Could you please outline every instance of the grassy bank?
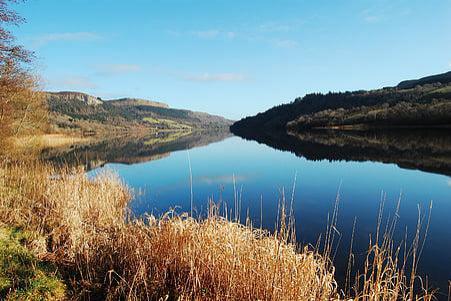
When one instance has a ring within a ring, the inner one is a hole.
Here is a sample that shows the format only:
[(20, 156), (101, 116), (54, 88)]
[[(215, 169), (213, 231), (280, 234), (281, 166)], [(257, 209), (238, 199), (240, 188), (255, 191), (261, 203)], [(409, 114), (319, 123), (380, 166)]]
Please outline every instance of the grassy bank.
[[(0, 171), (0, 217), (5, 225), (39, 233), (38, 240), (45, 240), (45, 247), (40, 256), (57, 267), (66, 284), (65, 299), (118, 300), (331, 300), (348, 299), (352, 296), (357, 300), (431, 300), (432, 296), (427, 291), (413, 289), (414, 274), (406, 274), (406, 261), (397, 262), (397, 251), (389, 236), (385, 236), (370, 247), (366, 264), (356, 283), (343, 290), (338, 288), (334, 276), (334, 268), (329, 259), (331, 252), (329, 246), (335, 231), (332, 225), (325, 236), (326, 246), (322, 251), (297, 245), (291, 240), (290, 222), (285, 222), (283, 211), (279, 229), (275, 233), (253, 228), (250, 223), (243, 225), (221, 217), (216, 206), (212, 206), (207, 218), (201, 220), (169, 213), (159, 218), (149, 216), (142, 220), (130, 219), (127, 207), (131, 194), (125, 185), (115, 175), (103, 174), (90, 181), (81, 170), (56, 169), (48, 165), (36, 163), (20, 163), (1, 166)], [(13, 289), (5, 297), (14, 294)]]
[(35, 254), (43, 254), (45, 247), (45, 242), (37, 236), (32, 233), (15, 228), (10, 228), (0, 225), (0, 298), (8, 300), (61, 300), (65, 298), (65, 285), (59, 277), (56, 267), (52, 264), (38, 258)]

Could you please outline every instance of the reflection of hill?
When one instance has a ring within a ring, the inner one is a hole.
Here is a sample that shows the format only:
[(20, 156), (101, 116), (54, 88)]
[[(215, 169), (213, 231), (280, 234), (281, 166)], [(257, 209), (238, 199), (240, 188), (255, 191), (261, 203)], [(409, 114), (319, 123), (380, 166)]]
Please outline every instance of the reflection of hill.
[(288, 134), (284, 132), (267, 132), (257, 137), (246, 135), (245, 139), (252, 139), (278, 149), (292, 152), (310, 160), (321, 160), (374, 161), (388, 163), (394, 163), (403, 168), (416, 169), (443, 174), (451, 175), (451, 139), (447, 130), (432, 130), (406, 129), (393, 131), (340, 131), (326, 130), (304, 131)]
[(121, 137), (103, 141), (92, 145), (76, 146), (70, 149), (48, 149), (42, 152), (43, 159), (48, 160), (57, 164), (65, 163), (74, 166), (84, 165), (88, 171), (108, 163), (118, 163), (131, 164), (155, 160), (169, 156), (171, 152), (205, 145), (225, 139), (231, 135), (228, 131), (196, 131), (194, 132), (188, 132), (184, 135), (170, 133), (141, 137)]

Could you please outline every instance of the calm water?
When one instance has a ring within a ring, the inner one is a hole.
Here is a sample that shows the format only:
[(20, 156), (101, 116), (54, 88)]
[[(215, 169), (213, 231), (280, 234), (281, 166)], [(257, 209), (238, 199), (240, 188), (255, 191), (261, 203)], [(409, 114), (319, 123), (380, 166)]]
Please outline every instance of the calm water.
[(338, 228), (342, 235), (336, 260), (339, 275), (344, 273), (353, 221), (357, 218), (354, 253), (363, 254), (367, 247), (369, 235), (375, 232), (377, 215), (382, 196), (385, 195), (385, 216), (392, 216), (397, 201), (401, 194), (401, 206), (397, 237), (403, 237), (406, 226), (410, 234), (415, 229), (418, 213), (418, 205), (426, 213), (429, 203), (433, 201), (432, 219), (420, 266), (420, 274), (428, 274), (430, 283), (446, 292), (451, 273), (451, 176), (410, 169), (403, 169), (394, 164), (371, 162), (309, 160), (290, 152), (277, 150), (263, 144), (233, 136), (217, 142), (184, 150), (173, 151), (150, 161), (132, 164), (109, 163), (90, 172), (94, 174), (104, 169), (112, 169), (118, 172), (127, 184), (139, 192), (130, 206), (135, 214), (153, 213), (159, 215), (174, 207), (180, 212), (190, 211), (190, 182), (189, 161), (192, 169), (194, 205), (197, 212), (205, 212), (209, 199), (225, 202), (232, 205), (234, 201), (234, 191), (241, 195), (243, 216), (248, 212), (256, 225), (260, 225), (260, 212), (263, 212), (263, 226), (271, 230), (276, 222), (278, 204), (284, 189), (287, 198), (291, 198), (294, 182), (296, 187), (294, 193), (294, 209), (298, 239), (301, 242), (314, 244), (325, 229), (328, 214), (332, 212), (338, 190), (340, 196)]

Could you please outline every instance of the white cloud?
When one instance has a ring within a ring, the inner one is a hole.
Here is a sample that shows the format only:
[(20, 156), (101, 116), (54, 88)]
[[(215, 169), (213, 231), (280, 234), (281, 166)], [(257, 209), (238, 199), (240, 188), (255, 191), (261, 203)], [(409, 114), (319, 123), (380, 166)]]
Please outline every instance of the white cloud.
[(361, 16), (363, 20), (367, 23), (376, 23), (380, 21), (381, 20), (381, 16), (380, 13), (376, 13), (372, 10), (370, 9), (366, 9), (361, 12)]
[(60, 78), (62, 79), (54, 80), (50, 80), (49, 82), (50, 84), (58, 89), (76, 89), (74, 90), (83, 89), (93, 89), (97, 88), (97, 85), (88, 78), (87, 77), (79, 76), (67, 76), (65, 77)]
[(298, 18), (292, 18), (294, 19), (289, 19), (275, 20), (267, 22), (260, 24), (257, 28), (258, 31), (265, 33), (285, 33), (297, 31), (305, 25), (308, 19)]
[(186, 74), (182, 75), (183, 80), (194, 81), (204, 82), (221, 81), (225, 82), (228, 81), (242, 81), (246, 79), (246, 77), (244, 74), (236, 73), (218, 73), (214, 74), (208, 73), (204, 73), (200, 74)]
[(280, 48), (295, 48), (299, 46), (299, 44), (297, 41), (286, 39), (282, 40), (276, 40), (272, 41), (273, 45)]
[(212, 39), (217, 37), (220, 35), (220, 31), (218, 30), (206, 30), (202, 31), (192, 31), (191, 34), (199, 38), (206, 39)]
[(232, 39), (236, 37), (236, 33), (232, 31), (230, 31), (226, 33), (227, 38)]
[(403, 8), (405, 9), (401, 10), (400, 15), (403, 16), (408, 16), (412, 14), (412, 10), (409, 8)]
[(379, 21), (380, 19), (380, 17), (373, 15), (367, 15), (369, 16), (365, 16), (364, 19), (367, 23), (375, 23)]
[(288, 30), (294, 30), (295, 28), (288, 25), (278, 25), (279, 27), (270, 29), (266, 26), (270, 26), (265, 24), (265, 32), (258, 33), (246, 32), (226, 31), (214, 30), (195, 32), (195, 35), (192, 31), (191, 34), (199, 38), (208, 39), (225, 39), (232, 40), (238, 38), (253, 42), (263, 42), (269, 45), (274, 46), (280, 48), (295, 48), (299, 46), (299, 44), (297, 41), (290, 39), (275, 38), (271, 38), (276, 31)]
[(99, 75), (103, 75), (107, 76), (116, 75), (122, 75), (131, 73), (135, 73), (141, 71), (141, 67), (139, 65), (133, 64), (108, 64), (106, 65), (101, 65), (96, 67), (98, 76)]
[(36, 47), (42, 46), (52, 42), (69, 41), (96, 41), (102, 38), (97, 33), (91, 32), (66, 32), (64, 33), (49, 33), (37, 36), (31, 39)]
[(250, 78), (245, 74), (237, 72), (221, 72), (217, 73), (203, 72), (192, 72), (173, 69), (166, 68), (161, 66), (152, 66), (152, 71), (162, 75), (167, 76), (181, 80), (187, 81), (200, 82), (223, 82), (244, 81)]
[(292, 26), (285, 24), (281, 24), (272, 22), (270, 23), (263, 24), (259, 26), (259, 30), (267, 32), (286, 32), (292, 30)]
[(190, 36), (195, 37), (199, 39), (212, 40), (221, 38), (222, 39), (234, 39), (237, 35), (237, 33), (233, 31), (222, 30), (212, 29), (205, 29), (207, 30), (191, 31), (167, 30), (166, 33), (173, 37)]
[(166, 33), (170, 35), (170, 36), (177, 37), (181, 36), (183, 34), (180, 31), (176, 30), (169, 29), (171, 30), (166, 30)]
[[(192, 37), (200, 39), (216, 41), (219, 40), (244, 40), (250, 42), (258, 42), (266, 44), (273, 47), (282, 48), (295, 48), (299, 46), (299, 42), (293, 39), (283, 37), (284, 34), (298, 30), (305, 22), (302, 20), (293, 20), (285, 23), (273, 22), (265, 23), (252, 28), (240, 31), (236, 31), (217, 29), (208, 29), (196, 31), (190, 31), (168, 30), (165, 32), (169, 35), (175, 38), (184, 37)], [(209, 78), (209, 76), (200, 76), (202, 77)]]

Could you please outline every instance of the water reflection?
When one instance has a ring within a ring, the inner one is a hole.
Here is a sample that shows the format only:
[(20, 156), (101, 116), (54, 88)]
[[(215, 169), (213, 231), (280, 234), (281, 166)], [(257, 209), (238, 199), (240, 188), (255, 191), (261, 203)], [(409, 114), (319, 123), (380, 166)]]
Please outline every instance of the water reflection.
[(400, 168), (417, 169), (429, 172), (451, 175), (451, 136), (448, 129), (400, 129), (398, 130), (358, 131), (316, 130), (293, 133), (275, 132), (268, 132), (257, 135), (242, 135), (246, 139), (255, 140), (280, 150), (288, 151), (311, 160), (321, 160), (325, 159), (335, 161), (368, 161), (388, 163), (396, 163)]
[(183, 150), (205, 145), (225, 139), (231, 135), (230, 131), (224, 130), (210, 131), (205, 131), (185, 132), (181, 131), (169, 132), (162, 132), (157, 134), (136, 136), (123, 136), (101, 141), (95, 142), (89, 145), (84, 145), (80, 146), (74, 145), (67, 148), (53, 149), (47, 149), (43, 151), (42, 158), (48, 161), (58, 164), (67, 164), (71, 166), (84, 166), (87, 171), (103, 166), (107, 163), (115, 163), (132, 164), (162, 159), (168, 156), (175, 151)]

